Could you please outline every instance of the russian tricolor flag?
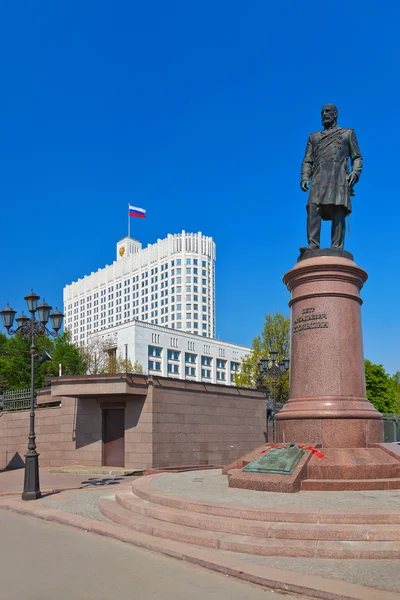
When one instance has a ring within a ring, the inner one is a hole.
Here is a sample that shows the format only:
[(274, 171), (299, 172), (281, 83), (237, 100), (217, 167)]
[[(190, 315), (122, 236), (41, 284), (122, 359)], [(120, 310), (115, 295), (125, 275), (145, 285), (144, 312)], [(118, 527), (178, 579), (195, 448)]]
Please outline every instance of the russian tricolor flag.
[(142, 218), (146, 218), (146, 210), (142, 208), (136, 207), (129, 205), (129, 216), (132, 217)]

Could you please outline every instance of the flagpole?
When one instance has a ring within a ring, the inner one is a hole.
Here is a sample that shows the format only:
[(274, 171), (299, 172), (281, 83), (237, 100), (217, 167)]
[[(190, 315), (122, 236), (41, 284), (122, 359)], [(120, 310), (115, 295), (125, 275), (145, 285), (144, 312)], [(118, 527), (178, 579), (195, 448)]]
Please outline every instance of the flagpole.
[(128, 237), (130, 237), (130, 213), (129, 206), (130, 206), (128, 202)]

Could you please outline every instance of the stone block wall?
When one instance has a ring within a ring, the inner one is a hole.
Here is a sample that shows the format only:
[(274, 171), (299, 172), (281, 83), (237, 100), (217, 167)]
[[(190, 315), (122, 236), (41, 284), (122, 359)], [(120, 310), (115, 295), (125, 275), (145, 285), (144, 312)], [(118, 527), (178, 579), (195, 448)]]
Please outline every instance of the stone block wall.
[[(101, 465), (102, 448), (101, 435), (101, 412), (96, 401), (83, 402), (73, 398), (61, 398), (61, 406), (52, 408), (36, 408), (35, 425), (37, 449), (40, 454), (40, 465), (44, 467), (72, 465), (76, 464), (87, 465)], [(29, 410), (5, 412), (0, 416), (0, 469), (21, 467), (27, 450), (29, 427)]]
[(153, 396), (153, 467), (201, 465), (225, 465), (264, 442), (265, 418), (265, 399), (260, 392), (223, 386), (187, 383), (164, 379), (154, 381)]
[(153, 407), (151, 389), (147, 396), (144, 395), (135, 397), (126, 402), (125, 411), (125, 467), (135, 469), (144, 469), (152, 467), (152, 436), (153, 420), (152, 405)]
[[(102, 466), (102, 408), (125, 407), (125, 467), (135, 469), (204, 465), (226, 465), (264, 442), (265, 418), (265, 399), (262, 392), (227, 386), (162, 378), (147, 378), (123, 375), (70, 378), (59, 378), (52, 383), (51, 396), (46, 392), (46, 402), (60, 400), (61, 407), (37, 407), (36, 414), (37, 449), (40, 454), (40, 466), (47, 467), (80, 465)], [(29, 410), (6, 412), (0, 416), (0, 469), (22, 467), (27, 448), (29, 427)]]

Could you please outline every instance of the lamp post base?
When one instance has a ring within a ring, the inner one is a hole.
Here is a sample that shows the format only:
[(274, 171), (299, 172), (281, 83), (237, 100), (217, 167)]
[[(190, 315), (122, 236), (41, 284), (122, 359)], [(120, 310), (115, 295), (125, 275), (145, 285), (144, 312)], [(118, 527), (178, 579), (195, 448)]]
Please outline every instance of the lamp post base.
[(39, 481), (39, 454), (35, 451), (29, 451), (25, 456), (25, 464), (24, 483), (24, 487), (22, 495), (22, 500), (26, 501), (39, 499), (41, 496)]

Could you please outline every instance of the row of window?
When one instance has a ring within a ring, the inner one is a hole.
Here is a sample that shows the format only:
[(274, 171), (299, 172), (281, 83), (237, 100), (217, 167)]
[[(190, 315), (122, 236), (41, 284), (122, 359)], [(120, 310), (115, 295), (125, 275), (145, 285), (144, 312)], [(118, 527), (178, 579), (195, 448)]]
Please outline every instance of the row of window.
[[(148, 360), (148, 366), (149, 372), (154, 371), (160, 373), (161, 371), (161, 362), (157, 360)], [(180, 375), (180, 365), (176, 363), (168, 363), (167, 368), (168, 374), (173, 375)], [(185, 377), (196, 377), (196, 367), (189, 365), (185, 365)], [(207, 379), (211, 379), (212, 375), (211, 369), (201, 368), (201, 377)], [(226, 371), (217, 371), (216, 375), (217, 381), (226, 382)], [(232, 384), (234, 381), (234, 372), (231, 372), (231, 379)]]
[[(148, 356), (151, 357), (161, 358), (163, 351), (162, 347), (148, 345)], [(167, 358), (169, 362), (180, 361), (181, 352), (177, 350), (167, 349)], [(198, 355), (190, 352), (185, 352), (185, 365), (196, 364)], [(213, 362), (213, 358), (209, 356), (205, 356), (201, 355), (201, 367), (212, 367)], [(227, 366), (227, 360), (216, 358), (216, 366), (217, 370), (226, 370)], [(240, 363), (235, 361), (230, 361), (230, 370), (233, 372), (239, 372)]]
[[(85, 307), (85, 299), (81, 299), (79, 307), (78, 301), (66, 305), (65, 309), (68, 314), (72, 314), (72, 308), (74, 305), (74, 314), (80, 313), (84, 313), (85, 309), (92, 308), (92, 302), (87, 301)], [(199, 302), (199, 289), (197, 285), (186, 284), (185, 288), (186, 294), (186, 302)], [(124, 292), (124, 296), (122, 299), (122, 292), (117, 291), (115, 295), (118, 304), (124, 301), (124, 303), (139, 297), (139, 291), (132, 291), (132, 296), (128, 287)], [(170, 290), (171, 302), (173, 305), (176, 299), (177, 303), (182, 301), (182, 285), (175, 286), (174, 280), (171, 281), (172, 286)], [(149, 288), (152, 295), (151, 300), (157, 300), (159, 296), (158, 291), (158, 285), (153, 285)], [(108, 302), (110, 304), (114, 299), (114, 294), (109, 294), (107, 297), (105, 296), (100, 299), (100, 305), (103, 306)], [(143, 288), (141, 292), (142, 302), (148, 302), (148, 288)], [(202, 300), (203, 304), (207, 304), (207, 287), (202, 287)], [(164, 297), (168, 296), (168, 289), (161, 289), (160, 296)], [(93, 307), (99, 306), (99, 300), (93, 300)], [(161, 288), (168, 288), (168, 282), (161, 284)], [(210, 286), (208, 286), (208, 292), (210, 292)], [(208, 297), (208, 302), (211, 300)], [(177, 295), (175, 299), (175, 292)]]
[[(186, 266), (186, 274), (198, 274), (198, 268), (194, 268), (188, 267), (188, 265), (193, 265), (197, 267), (199, 263), (198, 259), (191, 259), (189, 258), (185, 260)], [(126, 287), (132, 283), (133, 284), (139, 281), (139, 275), (123, 280), (124, 287)], [(207, 261), (202, 261), (201, 268), (202, 266), (202, 275), (204, 278), (207, 274), (207, 266), (208, 266), (208, 273), (210, 270), (210, 265), (207, 264)], [(106, 288), (100, 290), (100, 296), (104, 296), (107, 292), (111, 294), (114, 290), (114, 285), (111, 285)], [(183, 264), (181, 259), (171, 260), (171, 268), (175, 267), (179, 267)], [(147, 279), (149, 276), (148, 270), (141, 274), (141, 279)], [(161, 271), (168, 271), (168, 263), (161, 265)], [(153, 276), (158, 273), (158, 268), (156, 267), (151, 270), (150, 275)], [(118, 290), (122, 288), (122, 282), (117, 282), (115, 285), (115, 289)], [(99, 296), (99, 292), (94, 292), (93, 297), (96, 300)], [(182, 270), (181, 268), (177, 268), (175, 273), (181, 274)], [(91, 301), (92, 297), (90, 294), (86, 299), (87, 301)], [(85, 299), (81, 299), (81, 304), (84, 303)], [(77, 301), (75, 305), (77, 307)], [(163, 273), (164, 277), (165, 273)]]
[[(82, 298), (66, 306), (66, 310), (79, 307), (84, 310), (85, 301), (87, 309), (91, 307), (92, 295), (88, 295), (86, 298)], [(106, 295), (109, 301), (114, 299), (114, 286), (110, 286), (107, 290), (106, 288), (100, 291), (100, 302), (106, 302)], [(194, 272), (193, 282), (191, 276), (186, 275), (186, 287), (186, 291), (192, 291), (191, 284), (198, 284), (198, 278)], [(207, 295), (207, 286), (209, 291), (211, 289), (210, 284), (205, 277), (205, 271), (202, 271), (202, 287), (202, 293)], [(172, 277), (170, 280), (171, 287), (178, 283), (178, 291), (180, 291), (182, 280), (181, 276), (174, 277), (174, 273), (172, 273)], [(131, 288), (126, 286), (130, 284), (130, 280), (129, 279), (124, 282), (124, 300), (128, 299), (131, 289)], [(123, 283), (116, 283), (116, 297), (122, 297), (122, 291), (119, 291)], [(158, 284), (155, 284), (156, 278), (152, 277), (151, 283), (156, 285), (151, 285), (151, 291), (154, 292), (158, 290)], [(97, 298), (99, 297), (99, 293), (93, 293), (94, 305), (98, 305), (99, 301)], [(139, 284), (132, 284), (132, 292), (134, 292), (139, 289)], [(161, 288), (165, 288), (169, 286), (167, 281), (161, 283)], [(148, 281), (142, 281), (142, 288), (146, 288), (148, 285)], [(194, 285), (193, 290), (196, 294), (198, 291), (198, 285)], [(146, 293), (146, 289), (142, 289), (142, 294)], [(171, 293), (175, 292), (175, 288), (172, 288)], [(132, 295), (137, 297), (138, 293)], [(135, 276), (131, 281), (135, 281)], [(165, 291), (166, 295), (168, 293), (166, 289)], [(167, 273), (163, 275), (166, 277)]]

